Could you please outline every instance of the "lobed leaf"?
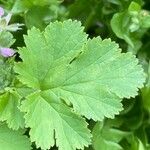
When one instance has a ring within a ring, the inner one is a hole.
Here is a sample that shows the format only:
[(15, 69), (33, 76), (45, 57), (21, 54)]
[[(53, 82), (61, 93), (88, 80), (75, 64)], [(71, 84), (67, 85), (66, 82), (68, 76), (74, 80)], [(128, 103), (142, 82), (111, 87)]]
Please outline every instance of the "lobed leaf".
[(32, 94), (31, 95), (27, 97), (27, 99), (23, 104), (21, 108), (24, 111), (28, 113), (25, 115), (26, 123), (27, 127), (31, 127), (30, 133), (30, 137), (32, 142), (36, 141), (36, 143), (37, 147), (41, 147), (43, 149), (49, 149), (52, 145), (53, 147), (55, 143), (54, 134), (56, 139), (56, 144), (59, 148), (59, 150), (69, 149), (68, 150), (82, 149), (90, 143), (91, 139), (90, 140), (91, 135), (88, 129), (87, 128), (87, 124), (84, 119), (80, 117), (72, 112), (70, 110), (68, 107), (61, 103), (57, 103), (51, 102), (51, 99), (56, 98), (56, 97), (52, 92), (48, 91), (44, 92), (39, 92)]
[[(89, 119), (99, 120), (103, 120), (104, 117), (113, 118), (115, 114), (118, 114), (122, 109), (121, 99), (133, 97), (137, 94), (138, 88), (142, 88), (145, 77), (142, 68), (138, 63), (137, 59), (130, 53), (122, 53), (117, 44), (113, 42), (109, 39), (103, 40), (99, 38), (89, 39), (87, 41), (87, 36), (83, 31), (80, 22), (68, 20), (63, 22), (56, 22), (52, 23), (42, 32), (35, 28), (32, 28), (25, 37), (26, 47), (21, 48), (19, 52), (23, 61), (15, 65), (15, 71), (19, 74), (18, 77), (20, 81), (36, 91), (28, 96), (21, 108), (22, 111), (26, 112), (25, 118), (27, 127), (31, 128), (30, 134), (32, 142), (35, 141), (37, 146), (42, 148), (47, 149), (54, 145), (54, 140), (56, 137), (56, 143), (60, 150), (68, 149), (69, 150), (82, 149), (90, 143), (90, 134), (83, 119), (78, 115), (82, 115)], [(73, 106), (74, 112), (66, 105)], [(39, 117), (36, 119), (37, 113)], [(54, 129), (56, 133), (54, 134)]]

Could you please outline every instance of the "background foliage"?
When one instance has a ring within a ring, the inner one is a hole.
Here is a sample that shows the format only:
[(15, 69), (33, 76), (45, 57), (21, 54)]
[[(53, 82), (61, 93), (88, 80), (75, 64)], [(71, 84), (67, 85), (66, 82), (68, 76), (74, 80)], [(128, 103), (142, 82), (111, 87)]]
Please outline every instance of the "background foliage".
[[(116, 115), (114, 119), (107, 119), (101, 120), (97, 123), (89, 117), (86, 120), (89, 124), (88, 128), (92, 131), (93, 136), (91, 145), (84, 150), (88, 150), (135, 150), (150, 150), (150, 65), (149, 61), (150, 55), (150, 1), (148, 0), (66, 0), (62, 1), (58, 0), (0, 0), (1, 7), (5, 8), (5, 13), (12, 12), (12, 17), (10, 21), (10, 24), (18, 23), (23, 24), (22, 29), (15, 32), (11, 32), (8, 30), (1, 31), (0, 36), (0, 47), (10, 47), (17, 50), (20, 47), (24, 47), (26, 42), (23, 37), (23, 34), (27, 34), (27, 30), (32, 28), (33, 26), (39, 29), (37, 32), (42, 32), (49, 23), (57, 20), (62, 21), (69, 19), (81, 21), (85, 31), (90, 38), (100, 36), (102, 39), (109, 38), (118, 43), (123, 52), (130, 52), (136, 55), (146, 74), (146, 79), (145, 86), (141, 89), (136, 97), (128, 99), (124, 98), (122, 103), (124, 110), (121, 111), (119, 115)], [(29, 128), (26, 130), (22, 129), (24, 126), (23, 112), (29, 112), (29, 104), (25, 103), (22, 108), (23, 113), (15, 113), (21, 109), (17, 107), (14, 109), (13, 105), (19, 106), (21, 102), (20, 97), (25, 97), (30, 93), (34, 93), (34, 88), (28, 88), (24, 86), (15, 78), (15, 74), (12, 68), (15, 62), (21, 61), (22, 58), (17, 54), (13, 58), (0, 58), (0, 118), (1, 122), (0, 131), (0, 141), (7, 141), (9, 143), (2, 142), (0, 146), (6, 148), (3, 150), (10, 150), (10, 147), (5, 145), (16, 145), (13, 150), (17, 150), (16, 147), (20, 150), (30, 150), (30, 143), (27, 137), (29, 134)], [(27, 98), (31, 101), (33, 96), (37, 97), (39, 93), (34, 94)], [(37, 149), (34, 142), (31, 144), (33, 150)], [(31, 127), (32, 119), (27, 123), (27, 127)], [(84, 119), (82, 121), (75, 115), (84, 126), (86, 126)], [(58, 149), (56, 145), (52, 146), (51, 150), (56, 150)], [(17, 88), (17, 92), (13, 90), (14, 84)], [(4, 24), (1, 22), (0, 27), (4, 29)], [(137, 76), (132, 77), (136, 79), (140, 82), (141, 79), (137, 79)], [(9, 139), (14, 139), (14, 143)], [(16, 70), (20, 73), (21, 69)], [(14, 129), (12, 130), (8, 129), (8, 127)], [(44, 103), (40, 104), (45, 107)], [(33, 37), (29, 37), (31, 41)], [(3, 123), (7, 122), (7, 126)], [(72, 29), (76, 28), (78, 25), (76, 27), (72, 27)], [(89, 135), (88, 131), (85, 132)], [(127, 66), (125, 69), (129, 69)], [(40, 106), (38, 110), (40, 112)], [(4, 111), (3, 108), (7, 108)], [(82, 146), (79, 143), (81, 149)]]

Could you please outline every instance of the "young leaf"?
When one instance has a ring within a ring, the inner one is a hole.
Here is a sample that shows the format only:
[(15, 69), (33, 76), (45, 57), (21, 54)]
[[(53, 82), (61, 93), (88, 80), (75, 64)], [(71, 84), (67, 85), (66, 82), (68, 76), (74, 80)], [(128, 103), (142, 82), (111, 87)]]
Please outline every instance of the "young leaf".
[(26, 136), (22, 135), (22, 132), (18, 131), (14, 131), (8, 128), (6, 125), (2, 124), (0, 126), (0, 148), (4, 150), (31, 150), (31, 143), (30, 143), (28, 138)]
[[(56, 22), (52, 23), (46, 28), (44, 32), (40, 32), (38, 29), (34, 28), (30, 30), (25, 38), (26, 47), (20, 49), (19, 53), (23, 61), (15, 65), (15, 71), (19, 74), (18, 77), (22, 83), (40, 92), (39, 96), (34, 96), (34, 93), (29, 96), (22, 106), (22, 110), (28, 114), (25, 116), (27, 126), (31, 128), (31, 137), (32, 141), (36, 141), (37, 145), (45, 149), (54, 145), (53, 136), (53, 131), (58, 124), (53, 120), (51, 125), (45, 122), (48, 116), (55, 117), (62, 122), (62, 118), (59, 114), (63, 112), (66, 115), (78, 119), (73, 119), (70, 121), (72, 130), (77, 130), (74, 125), (80, 120), (79, 127), (83, 130), (85, 126), (83, 120), (71, 112), (66, 106), (62, 105), (62, 100), (66, 102), (68, 105), (72, 104), (75, 112), (88, 118), (91, 118), (95, 120), (101, 120), (105, 117), (113, 118), (116, 113), (117, 115), (121, 109), (122, 111), (121, 99), (124, 97), (128, 98), (137, 95), (138, 88), (142, 87), (145, 77), (143, 71), (136, 58), (130, 53), (122, 54), (117, 44), (108, 39), (102, 41), (99, 37), (94, 39), (87, 40), (87, 36), (83, 31), (83, 27), (81, 27), (80, 22), (68, 20), (63, 22)], [(86, 136), (81, 140), (78, 131), (76, 137), (73, 132), (71, 137), (68, 132), (69, 139), (66, 139), (64, 130), (70, 130), (68, 126), (59, 132), (60, 129), (56, 129), (57, 144), (61, 150), (64, 148), (68, 150), (75, 150), (77, 147), (81, 149), (89, 143), (89, 139), (87, 138), (88, 130), (84, 131)], [(49, 129), (47, 137), (41, 136), (41, 128)], [(36, 122), (33, 117), (32, 110), (37, 116), (37, 112), (43, 112)], [(77, 138), (76, 141), (73, 145), (73, 137)], [(37, 127), (41, 121), (39, 128), (35, 128)], [(62, 139), (64, 139), (64, 142), (60, 142)], [(55, 112), (51, 111), (55, 108)], [(45, 118), (43, 123), (43, 118)]]
[(8, 127), (16, 130), (20, 127), (23, 128), (24, 126), (24, 122), (23, 113), (21, 112), (20, 111), (18, 107), (19, 107), (20, 103), (20, 99), (21, 99), (19, 95), (18, 96), (17, 92), (13, 91), (9, 91), (1, 95), (0, 96), (0, 121), (6, 121), (8, 125)]

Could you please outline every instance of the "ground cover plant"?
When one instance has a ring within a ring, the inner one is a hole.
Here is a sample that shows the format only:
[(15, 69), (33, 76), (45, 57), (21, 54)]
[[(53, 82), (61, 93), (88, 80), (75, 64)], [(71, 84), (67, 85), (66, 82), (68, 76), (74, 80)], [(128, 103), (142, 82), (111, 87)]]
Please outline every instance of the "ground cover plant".
[(73, 0), (66, 0), (62, 1), (58, 0), (0, 0), (0, 150), (104, 150), (150, 150), (150, 66), (149, 62), (150, 54), (149, 48), (150, 30), (150, 4), (148, 0)]

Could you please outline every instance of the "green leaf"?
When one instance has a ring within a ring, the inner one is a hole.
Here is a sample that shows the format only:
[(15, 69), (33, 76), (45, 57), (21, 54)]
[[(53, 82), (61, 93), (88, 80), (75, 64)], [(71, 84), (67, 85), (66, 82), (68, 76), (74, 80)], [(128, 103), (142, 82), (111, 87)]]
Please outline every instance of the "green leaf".
[(101, 14), (101, 12), (103, 5), (101, 2), (102, 1), (92, 0), (76, 0), (75, 2), (70, 5), (69, 10), (68, 17), (74, 19), (80, 20), (83, 24), (85, 27), (85, 31), (87, 31), (91, 27), (99, 23), (97, 20), (97, 19), (100, 20)]
[(135, 55), (141, 47), (142, 45), (141, 39), (142, 37), (150, 26), (149, 19), (150, 21), (150, 15), (148, 11), (142, 10), (141, 11), (141, 7), (138, 3), (134, 2), (131, 2), (128, 9), (127, 9), (122, 12), (121, 12), (114, 14), (114, 15), (111, 20), (111, 26), (113, 31), (116, 35), (118, 37), (125, 40), (128, 45), (128, 50), (133, 52)]
[[(43, 1), (39, 0), (16, 0), (13, 5), (12, 8), (12, 13), (17, 14), (22, 13), (28, 10), (32, 9), (32, 7), (37, 6), (37, 7), (40, 6), (45, 6), (53, 4), (58, 4), (58, 3), (62, 1), (60, 0), (41, 0)], [(42, 12), (41, 10), (40, 12)]]
[(9, 32), (5, 31), (1, 31), (3, 32), (0, 32), (0, 47), (10, 47), (15, 41), (15, 39), (13, 39), (13, 35)]
[(141, 139), (135, 138), (133, 142), (132, 140), (131, 146), (131, 150), (145, 150), (143, 143), (139, 140)]
[(5, 94), (0, 95), (0, 121), (6, 121), (8, 125), (8, 127), (16, 130), (20, 127), (23, 128), (24, 126), (24, 121), (23, 114), (24, 113), (20, 112), (19, 108), (18, 108), (20, 104), (20, 100), (21, 98), (18, 94), (17, 92), (13, 91), (8, 91), (4, 93)]
[(127, 12), (123, 12), (119, 13), (116, 13), (113, 17), (111, 21), (111, 26), (113, 31), (116, 35), (118, 37), (125, 40), (128, 43), (129, 47), (128, 49), (131, 49), (132, 52), (135, 53), (138, 51), (141, 46), (141, 43), (136, 36), (132, 36), (131, 31), (130, 33), (130, 29), (132, 30), (136, 30), (134, 29), (138, 28), (138, 26), (134, 24), (133, 23), (131, 27), (130, 24), (130, 19), (131, 21), (130, 17)]
[[(21, 48), (20, 51), (21, 58), (23, 59), (25, 63), (18, 63), (15, 68), (17, 72), (24, 71), (23, 76), (22, 77), (22, 72), (19, 78), (22, 82), (27, 84), (29, 86), (36, 89), (41, 89), (43, 90), (50, 89), (50, 87), (54, 86), (52, 82), (58, 82), (59, 84), (59, 81), (54, 80), (50, 81), (49, 74), (53, 77), (56, 73), (56, 69), (60, 68), (60, 71), (56, 74), (61, 74), (61, 72), (66, 65), (80, 52), (83, 46), (87, 39), (87, 35), (83, 32), (83, 27), (81, 27), (79, 22), (73, 22), (69, 20), (70, 21), (66, 21), (63, 23), (59, 22), (51, 23), (46, 29), (44, 35), (38, 29), (34, 28), (28, 32), (28, 36), (25, 36), (25, 43), (27, 44), (27, 48)], [(28, 67), (29, 63), (27, 62), (31, 61), (32, 66)], [(54, 73), (53, 75), (51, 72), (52, 70)], [(62, 77), (58, 75), (54, 78), (57, 78), (57, 76)], [(39, 71), (37, 67), (41, 69)], [(35, 40), (35, 36), (37, 36), (36, 38)], [(28, 76), (27, 78), (24, 76)], [(63, 79), (62, 80), (61, 82), (63, 82)], [(47, 59), (44, 58), (49, 58)]]
[(141, 22), (142, 29), (143, 28), (150, 28), (150, 13), (148, 11), (144, 11), (142, 12), (144, 17), (142, 17)]
[(90, 133), (86, 127), (87, 125), (84, 119), (83, 119), (72, 112), (71, 111), (68, 107), (61, 103), (58, 103), (52, 102), (52, 98), (53, 99), (57, 98), (52, 91), (46, 91), (44, 92), (39, 92), (32, 94), (31, 95), (27, 97), (27, 99), (23, 104), (21, 108), (24, 111), (28, 113), (25, 115), (26, 123), (27, 127), (31, 127), (30, 133), (30, 137), (32, 142), (36, 141), (36, 143), (37, 147), (41, 147), (43, 149), (48, 149), (55, 144), (54, 135), (54, 129), (55, 131), (56, 144), (59, 148), (59, 150), (66, 150), (64, 149), (71, 150), (82, 149), (89, 144), (90, 144), (90, 137), (91, 137)]
[(31, 6), (32, 8), (32, 3), (28, 0), (16, 0), (14, 3), (11, 11), (13, 12), (11, 13), (18, 14), (16, 13), (21, 13), (28, 10)]
[(4, 150), (31, 150), (31, 143), (30, 143), (28, 138), (26, 136), (22, 135), (22, 132), (18, 131), (14, 131), (8, 128), (6, 125), (2, 124), (0, 126), (0, 148), (2, 148)]
[(114, 150), (123, 150), (123, 149), (119, 144), (119, 143), (124, 137), (128, 135), (128, 133), (124, 132), (114, 128), (112, 128), (109, 126), (105, 125), (101, 122), (102, 123), (97, 123), (94, 128), (92, 133), (93, 135), (93, 144), (94, 150), (111, 150), (109, 149)]
[(46, 27), (45, 18), (50, 18), (50, 14), (51, 14), (50, 10), (48, 6), (43, 7), (39, 6), (35, 6), (31, 8), (25, 15), (25, 21), (26, 25), (29, 29), (33, 27), (34, 26), (42, 30)]
[[(94, 9), (93, 5), (96, 6), (94, 5), (96, 5), (95, 0), (93, 3), (93, 0), (87, 0), (89, 1), (83, 0), (76, 0), (71, 6), (70, 4), (69, 11), (69, 17), (71, 18), (75, 18), (83, 22), (84, 23), (86, 22), (88, 17), (93, 10)], [(92, 5), (90, 4), (94, 4)]]
[[(41, 136), (41, 128), (50, 129), (45, 127), (45, 123), (42, 123), (37, 131), (32, 132), (44, 116), (56, 116), (60, 120), (57, 114), (59, 114), (60, 106), (67, 110), (67, 116), (72, 116), (72, 114), (66, 106), (62, 105), (62, 101), (69, 105), (73, 105), (73, 110), (80, 115), (84, 115), (87, 119), (101, 120), (105, 117), (113, 118), (116, 113), (117, 115), (122, 108), (121, 99), (124, 97), (129, 98), (137, 95), (138, 88), (142, 87), (145, 79), (142, 68), (138, 64), (138, 60), (130, 53), (126, 53), (122, 54), (117, 44), (108, 39), (102, 41), (99, 37), (97, 38), (87, 40), (87, 35), (83, 32), (83, 28), (79, 22), (68, 20), (63, 22), (56, 22), (52, 23), (46, 28), (44, 32), (40, 32), (38, 29), (34, 28), (30, 30), (25, 38), (26, 47), (20, 49), (19, 53), (23, 61), (15, 64), (15, 71), (19, 74), (18, 77), (21, 82), (41, 93), (37, 96), (29, 96), (22, 108), (23, 111), (27, 112), (26, 119), (27, 126), (31, 127), (31, 131), (32, 141), (36, 141), (37, 145), (43, 148), (48, 148), (54, 144), (53, 139), (52, 129), (47, 133), (51, 134), (44, 140)], [(80, 143), (72, 144), (72, 140), (68, 146), (68, 144), (63, 144), (59, 142), (60, 138), (65, 139), (63, 130), (59, 133), (56, 129), (56, 139), (58, 134), (59, 134), (57, 143), (60, 147), (60, 149), (74, 150), (75, 148), (83, 148), (83, 145), (87, 145), (88, 143), (87, 137), (82, 139)], [(41, 115), (36, 123), (31, 112), (40, 112), (44, 111)], [(84, 128), (84, 123), (79, 123), (80, 128)], [(56, 112), (52, 112), (52, 107), (55, 107)], [(74, 124), (75, 120), (73, 119), (70, 123)], [(30, 101), (34, 101), (32, 105)], [(42, 108), (46, 108), (45, 112)], [(74, 126), (71, 128), (76, 130)], [(45, 141), (49, 143), (41, 143)], [(86, 130), (86, 135), (89, 133)], [(76, 137), (76, 140), (81, 139)], [(71, 136), (68, 140), (72, 139)], [(66, 141), (62, 143), (68, 143)], [(43, 107), (39, 106), (43, 105)]]
[(35, 5), (43, 6), (52, 4), (56, 4), (62, 2), (64, 0), (41, 0), (43, 1), (39, 0), (31, 0), (31, 2)]
[(141, 6), (137, 3), (133, 1), (132, 3), (131, 1), (131, 5), (130, 3), (128, 10), (130, 11), (134, 11), (137, 12), (135, 11), (139, 12), (141, 10)]
[(1, 57), (0, 58), (0, 93), (3, 93), (3, 91), (6, 87), (11, 85), (12, 80), (14, 77), (14, 73), (12, 68), (13, 66), (12, 60), (11, 59), (6, 61)]
[(144, 88), (142, 88), (142, 90), (140, 91), (142, 91), (141, 95), (142, 95), (143, 106), (149, 113), (150, 111), (150, 62), (149, 62), (147, 70), (147, 82)]
[(150, 87), (144, 87), (142, 90), (142, 96), (143, 106), (149, 113), (150, 111)]
[(148, 143), (147, 148), (146, 150), (150, 150), (150, 143), (149, 145)]

